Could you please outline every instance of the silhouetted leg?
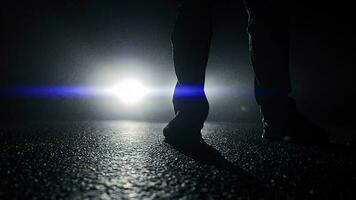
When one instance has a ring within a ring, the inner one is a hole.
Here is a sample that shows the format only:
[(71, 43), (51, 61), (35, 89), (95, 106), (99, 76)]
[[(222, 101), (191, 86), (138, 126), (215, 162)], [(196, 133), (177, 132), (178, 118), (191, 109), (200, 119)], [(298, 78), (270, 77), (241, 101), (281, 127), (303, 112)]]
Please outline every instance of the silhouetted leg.
[(293, 0), (245, 0), (249, 15), (249, 25), (248, 30), (250, 37), (250, 46), (252, 62), (256, 76), (255, 81), (255, 89), (256, 99), (261, 108), (263, 116), (263, 138), (282, 140), (290, 142), (302, 143), (325, 144), (329, 143), (327, 132), (313, 123), (302, 115), (296, 111), (295, 101), (288, 96), (291, 90), (289, 70), (290, 26), (290, 13)]
[(288, 96), (291, 91), (289, 69), (289, 61), (290, 35), (289, 31), (290, 19), (290, 8), (289, 10), (290, 1), (286, 0), (245, 0), (249, 17), (248, 31), (250, 38), (250, 48), (251, 58), (255, 74), (255, 92), (257, 103), (261, 106), (261, 110), (264, 116), (264, 119), (274, 124), (283, 124), (290, 112), (295, 112), (295, 101)]
[(177, 115), (178, 112), (191, 122), (196, 123), (203, 123), (207, 117), (209, 108), (208, 102), (204, 92), (205, 73), (208, 57), (212, 32), (211, 11), (211, 4), (209, 0), (186, 0), (181, 4), (178, 17), (172, 35), (173, 55), (176, 75), (178, 80), (173, 98), (174, 108)]

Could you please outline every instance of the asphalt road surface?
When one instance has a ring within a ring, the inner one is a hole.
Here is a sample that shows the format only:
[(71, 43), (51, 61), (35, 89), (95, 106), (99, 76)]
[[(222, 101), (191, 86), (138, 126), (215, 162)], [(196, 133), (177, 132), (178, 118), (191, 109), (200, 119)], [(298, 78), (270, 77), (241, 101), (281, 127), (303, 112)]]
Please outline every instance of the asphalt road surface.
[(259, 125), (253, 124), (207, 123), (203, 131), (203, 137), (212, 149), (196, 150), (189, 152), (181, 151), (163, 142), (162, 129), (165, 124), (155, 123), (120, 121), (98, 121), (96, 122), (28, 123), (20, 125), (2, 125), (0, 129), (0, 199), (351, 199), (356, 193), (356, 181), (355, 154), (352, 146), (345, 147), (336, 145), (331, 147), (302, 146), (261, 140)]

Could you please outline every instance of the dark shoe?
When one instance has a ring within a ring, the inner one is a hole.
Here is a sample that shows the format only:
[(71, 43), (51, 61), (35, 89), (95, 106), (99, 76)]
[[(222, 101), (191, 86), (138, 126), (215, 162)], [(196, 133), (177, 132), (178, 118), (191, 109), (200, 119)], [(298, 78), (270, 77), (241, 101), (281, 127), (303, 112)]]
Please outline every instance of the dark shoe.
[(303, 116), (299, 113), (295, 112), (295, 114), (289, 116), (284, 125), (277, 125), (270, 124), (265, 120), (263, 120), (263, 131), (262, 138), (266, 139), (275, 140), (279, 140), (287, 142), (305, 144), (328, 144), (329, 142), (328, 133), (323, 129), (312, 122)]
[(197, 122), (188, 118), (185, 118), (182, 114), (178, 113), (174, 119), (169, 122), (167, 126), (163, 129), (163, 134), (165, 138), (165, 140), (164, 141), (168, 143), (173, 145), (174, 144), (180, 145), (185, 144), (197, 144), (204, 143), (204, 141), (201, 134), (201, 130), (203, 127), (203, 122)]

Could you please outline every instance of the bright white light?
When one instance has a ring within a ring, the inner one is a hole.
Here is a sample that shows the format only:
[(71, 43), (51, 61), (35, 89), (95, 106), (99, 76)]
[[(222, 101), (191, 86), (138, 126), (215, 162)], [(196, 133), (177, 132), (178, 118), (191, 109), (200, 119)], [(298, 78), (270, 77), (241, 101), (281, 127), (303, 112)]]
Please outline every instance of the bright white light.
[(137, 80), (129, 79), (130, 80), (125, 80), (121, 82), (114, 87), (112, 91), (120, 100), (127, 104), (132, 105), (137, 104), (142, 101), (142, 99), (146, 96), (148, 92), (148, 88), (145, 87), (141, 82)]

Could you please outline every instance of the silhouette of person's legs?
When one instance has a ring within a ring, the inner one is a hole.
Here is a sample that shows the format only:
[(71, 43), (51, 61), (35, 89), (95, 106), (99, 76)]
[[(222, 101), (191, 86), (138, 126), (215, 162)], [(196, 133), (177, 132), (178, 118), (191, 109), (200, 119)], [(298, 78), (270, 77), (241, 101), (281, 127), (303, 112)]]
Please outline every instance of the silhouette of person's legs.
[(187, 0), (181, 2), (178, 15), (172, 36), (173, 55), (175, 70), (178, 81), (175, 90), (173, 98), (174, 109), (176, 114), (175, 119), (170, 122), (169, 127), (172, 129), (176, 129), (184, 126), (184, 130), (180, 129), (180, 133), (176, 134), (186, 135), (183, 137), (196, 136), (200, 137), (200, 129), (202, 128), (208, 114), (209, 106), (204, 90), (205, 73), (209, 52), (212, 33), (211, 6), (211, 0)]
[[(295, 101), (289, 95), (291, 88), (289, 71), (290, 17), (290, 1), (280, 0), (245, 0), (249, 18), (248, 32), (250, 37), (250, 44), (251, 58), (255, 74), (255, 93), (257, 102), (261, 107), (264, 120), (264, 137), (273, 139), (294, 138), (298, 137), (305, 141), (328, 140), (323, 135), (323, 131), (306, 119), (296, 111)], [(200, 131), (208, 114), (209, 106), (204, 90), (205, 73), (208, 57), (212, 32), (212, 0), (184, 0), (180, 7), (180, 10), (172, 36), (174, 64), (178, 81), (174, 93), (173, 100), (176, 117), (164, 128), (165, 139), (170, 138), (174, 141), (179, 138), (185, 140), (190, 139), (202, 141)], [(308, 135), (306, 131), (314, 133), (314, 139)]]

